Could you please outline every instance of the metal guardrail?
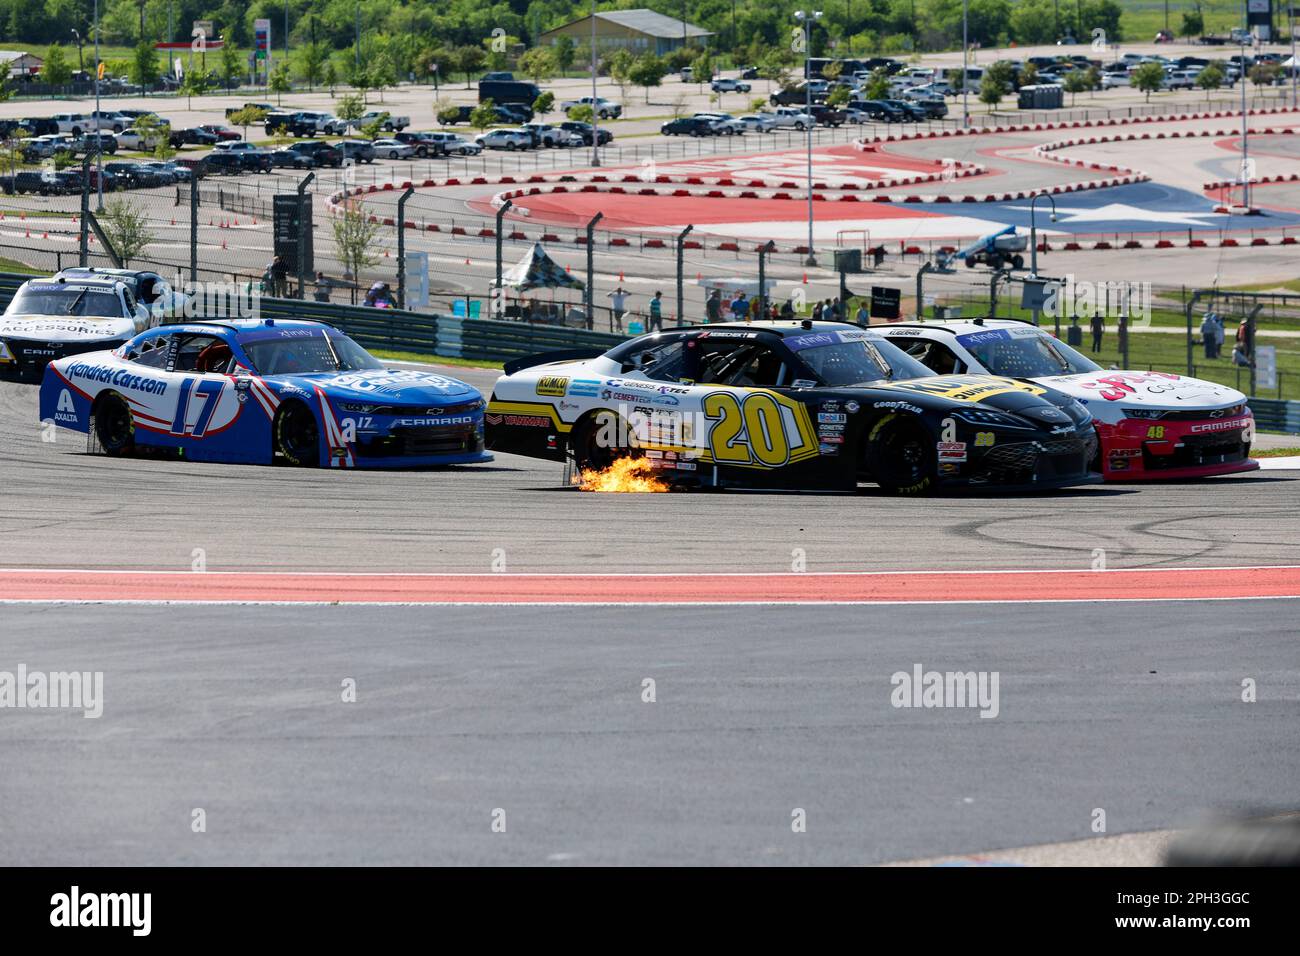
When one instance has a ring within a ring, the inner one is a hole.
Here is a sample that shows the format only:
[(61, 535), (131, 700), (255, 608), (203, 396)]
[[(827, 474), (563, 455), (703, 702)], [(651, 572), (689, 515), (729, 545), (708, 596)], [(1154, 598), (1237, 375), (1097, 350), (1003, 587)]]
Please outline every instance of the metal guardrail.
[(1248, 401), (1255, 418), (1256, 427), (1263, 430), (1287, 432), (1300, 434), (1300, 401), (1253, 398)]

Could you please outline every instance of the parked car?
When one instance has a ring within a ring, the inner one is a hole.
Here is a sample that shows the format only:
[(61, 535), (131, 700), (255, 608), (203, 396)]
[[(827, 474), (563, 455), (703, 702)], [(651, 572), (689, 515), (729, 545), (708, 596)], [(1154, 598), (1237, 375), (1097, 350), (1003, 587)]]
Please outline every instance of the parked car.
[(362, 140), (346, 140), (337, 144), (343, 155), (345, 161), (350, 160), (355, 164), (366, 163), (374, 163), (377, 153), (378, 141), (373, 142)]
[(908, 121), (909, 115), (886, 101), (878, 100), (856, 100), (850, 102), (849, 107), (865, 112), (873, 122), (895, 123)]
[(240, 154), (228, 152), (213, 152), (207, 156), (203, 174), (208, 175), (219, 175), (236, 176), (245, 171), (245, 166)]
[(521, 124), (533, 121), (535, 113), (530, 106), (520, 103), (499, 103), (494, 105), (494, 109), (500, 122)]
[(108, 131), (119, 134), (133, 125), (134, 120), (117, 111), (100, 110), (91, 112), (88, 116), (91, 130), (96, 128), (96, 118), (98, 121), (97, 128), (103, 131)]
[(814, 104), (811, 108), (812, 114), (818, 125), (834, 128), (838, 127), (848, 120), (848, 116), (844, 110), (820, 104)]
[(608, 129), (604, 127), (595, 127), (589, 123), (581, 121), (565, 121), (560, 124), (561, 128), (580, 137), (583, 145), (591, 146), (595, 137), (594, 130), (598, 130), (599, 145), (604, 145), (614, 140), (614, 134)]
[(748, 130), (761, 133), (766, 132), (773, 132), (779, 127), (771, 114), (763, 113), (757, 114), (751, 114), (740, 117), (740, 121), (745, 124)]
[(21, 127), (27, 130), (29, 135), (34, 137), (48, 135), (54, 135), (59, 133), (58, 123), (51, 117), (31, 117), (22, 119), (19, 123)]
[(386, 111), (369, 111), (350, 124), (359, 130), (381, 119), (380, 128), (387, 132), (394, 132), (403, 130), (410, 125), (410, 118), (406, 116), (400, 116), (391, 114)]
[(95, 128), (88, 115), (79, 113), (61, 113), (53, 115), (52, 120), (56, 124), (58, 132), (79, 136), (85, 131)]
[(1127, 71), (1112, 71), (1101, 74), (1101, 89), (1108, 89), (1131, 86), (1131, 77)]
[(373, 144), (373, 152), (374, 156), (391, 160), (406, 159), (416, 155), (415, 147), (410, 144), (393, 139), (376, 139)]
[(597, 118), (602, 119), (618, 118), (623, 114), (623, 108), (621, 104), (598, 97), (585, 96), (574, 100), (565, 101), (560, 104), (560, 109), (566, 112), (573, 107), (581, 105), (591, 106)]
[(194, 176), (193, 170), (189, 166), (183, 165), (177, 161), (168, 161), (160, 164), (172, 174), (176, 182), (189, 182), (193, 180)]
[(549, 148), (569, 147), (581, 145), (581, 138), (558, 126), (541, 123), (530, 123), (520, 126), (534, 135), (534, 146)]
[(738, 80), (725, 78), (717, 78), (712, 81), (711, 86), (712, 92), (718, 93), (737, 92), (746, 93), (751, 92), (752, 88), (750, 84)]
[(169, 164), (159, 161), (143, 162), (141, 165), (150, 170), (158, 177), (160, 184), (165, 185), (170, 185), (177, 182), (177, 176)]
[(911, 100), (912, 105), (920, 108), (928, 119), (941, 119), (947, 116), (948, 112), (947, 105), (942, 97), (923, 97)]
[(441, 154), (466, 156), (477, 155), (482, 152), (482, 147), (461, 137), (454, 134), (441, 132), (431, 132), (424, 135), (436, 143), (440, 148)]
[(238, 112), (247, 109), (256, 109), (261, 110), (267, 113), (277, 112), (277, 107), (268, 103), (263, 103), (247, 102), (240, 107), (226, 107), (225, 114), (227, 118)]
[(161, 141), (161, 135), (157, 132), (146, 133), (133, 128), (117, 135), (117, 142), (120, 147), (128, 150), (149, 152), (155, 149)]
[(793, 128), (802, 132), (811, 127), (815, 121), (812, 116), (801, 108), (791, 107), (780, 107), (772, 111), (764, 111), (761, 115), (770, 117), (777, 126), (783, 128)]
[(746, 126), (729, 113), (699, 112), (694, 117), (709, 121), (718, 135), (743, 135), (746, 131)]
[(395, 141), (411, 147), (415, 156), (422, 158), (431, 156), (436, 157), (445, 154), (442, 137), (455, 135), (430, 132), (411, 132), (403, 131), (395, 134), (391, 139)]
[(485, 149), (504, 149), (510, 151), (532, 148), (533, 138), (530, 132), (520, 129), (495, 129), (487, 132), (476, 137), (475, 142)]
[(661, 134), (670, 136), (675, 135), (706, 136), (718, 135), (713, 123), (705, 119), (694, 117), (684, 117), (666, 123), (661, 126)]
[(184, 145), (193, 145), (209, 147), (217, 145), (219, 141), (219, 137), (205, 129), (198, 127), (183, 129), (174, 129), (170, 132), (169, 139), (172, 146), (178, 148)]
[(39, 136), (24, 142), (21, 152), (24, 162), (32, 163), (53, 157), (56, 153), (63, 152), (72, 153), (75, 141), (73, 137), (61, 134)]
[(241, 134), (227, 127), (216, 124), (203, 124), (196, 128), (206, 131), (216, 137), (218, 142), (223, 142), (236, 141), (242, 139)]
[(273, 166), (271, 157), (268, 151), (261, 149), (244, 150), (229, 154), (238, 157), (242, 171), (271, 173)]
[(919, 106), (903, 100), (890, 99), (882, 102), (903, 114), (905, 121), (914, 122), (920, 122), (925, 121), (928, 117), (927, 112)]
[(308, 168), (322, 166), (341, 168), (343, 161), (343, 154), (341, 150), (327, 143), (318, 141), (293, 144), (289, 149), (302, 158), (301, 167), (298, 162), (293, 162), (294, 168)]
[(759, 78), (759, 71), (757, 67), (751, 67), (742, 67), (739, 78), (742, 80), (753, 80)]

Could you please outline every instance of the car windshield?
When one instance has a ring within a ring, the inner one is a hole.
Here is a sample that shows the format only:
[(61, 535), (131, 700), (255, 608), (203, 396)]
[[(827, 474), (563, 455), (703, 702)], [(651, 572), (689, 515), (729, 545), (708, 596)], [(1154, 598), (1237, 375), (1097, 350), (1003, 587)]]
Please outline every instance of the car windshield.
[(1024, 328), (996, 329), (959, 335), (956, 340), (966, 348), (981, 366), (992, 374), (1015, 378), (1029, 378), (1099, 371), (1100, 366), (1040, 329), (1025, 326)]
[(253, 364), (255, 372), (264, 375), (302, 374), (370, 369), (384, 369), (384, 365), (351, 339), (339, 332), (316, 329), (263, 330), (240, 338), (240, 342)]
[(29, 285), (19, 290), (6, 310), (5, 314), (96, 317), (123, 317), (123, 308), (117, 295), (110, 290), (71, 286), (34, 286)]
[(820, 383), (829, 386), (840, 387), (932, 376), (933, 372), (875, 333), (858, 330), (848, 331), (812, 332), (802, 335), (786, 337), (784, 341), (817, 376)]

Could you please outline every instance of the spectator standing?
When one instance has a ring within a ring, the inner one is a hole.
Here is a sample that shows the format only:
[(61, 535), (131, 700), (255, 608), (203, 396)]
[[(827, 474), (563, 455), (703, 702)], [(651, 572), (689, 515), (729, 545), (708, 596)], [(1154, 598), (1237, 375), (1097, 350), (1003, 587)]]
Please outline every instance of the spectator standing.
[(1090, 328), (1092, 335), (1092, 352), (1095, 354), (1101, 351), (1105, 328), (1104, 320), (1099, 310), (1094, 313), (1090, 323)]
[(1221, 357), (1222, 349), (1226, 335), (1222, 317), (1215, 313), (1213, 316), (1214, 321), (1215, 341), (1215, 358)]
[(739, 291), (731, 304), (731, 309), (733, 320), (739, 321), (746, 316), (748, 307), (748, 302), (743, 291)]
[(858, 324), (865, 325), (870, 325), (870, 316), (865, 301), (860, 300), (855, 316), (855, 320)]
[(662, 292), (657, 290), (649, 305), (649, 316), (648, 331), (653, 332), (658, 331), (662, 331)]
[(705, 308), (706, 316), (706, 323), (716, 323), (722, 321), (722, 307), (720, 291), (714, 288), (706, 300)]
[(282, 256), (275, 256), (270, 268), (273, 281), (273, 297), (286, 297), (288, 289), (288, 267)]
[(819, 321), (822, 319), (823, 311), (823, 305), (821, 301), (815, 303), (812, 310), (811, 317), (813, 321)]
[(628, 293), (620, 286), (606, 295), (611, 301), (612, 318), (611, 325), (611, 330), (623, 331), (623, 317), (626, 311), (626, 305)]
[(331, 283), (322, 271), (317, 271), (313, 291), (313, 300), (319, 302), (330, 302), (330, 297)]

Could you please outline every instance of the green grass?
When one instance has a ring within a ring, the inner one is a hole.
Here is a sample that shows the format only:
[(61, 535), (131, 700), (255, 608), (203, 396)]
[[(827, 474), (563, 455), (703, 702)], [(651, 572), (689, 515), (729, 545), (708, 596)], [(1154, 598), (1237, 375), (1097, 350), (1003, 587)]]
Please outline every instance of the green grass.
[(370, 349), (371, 354), (380, 359), (386, 361), (424, 363), (473, 368), (484, 368), (499, 369), (503, 368), (503, 363), (485, 360), (470, 360), (461, 358), (410, 352), (379, 349)]
[(24, 263), (4, 257), (0, 257), (0, 272), (34, 275), (47, 275), (49, 271), (36, 269)]
[(1269, 449), (1260, 449), (1252, 446), (1251, 457), (1256, 458), (1264, 458), (1285, 457), (1300, 456), (1300, 447), (1289, 447)]

